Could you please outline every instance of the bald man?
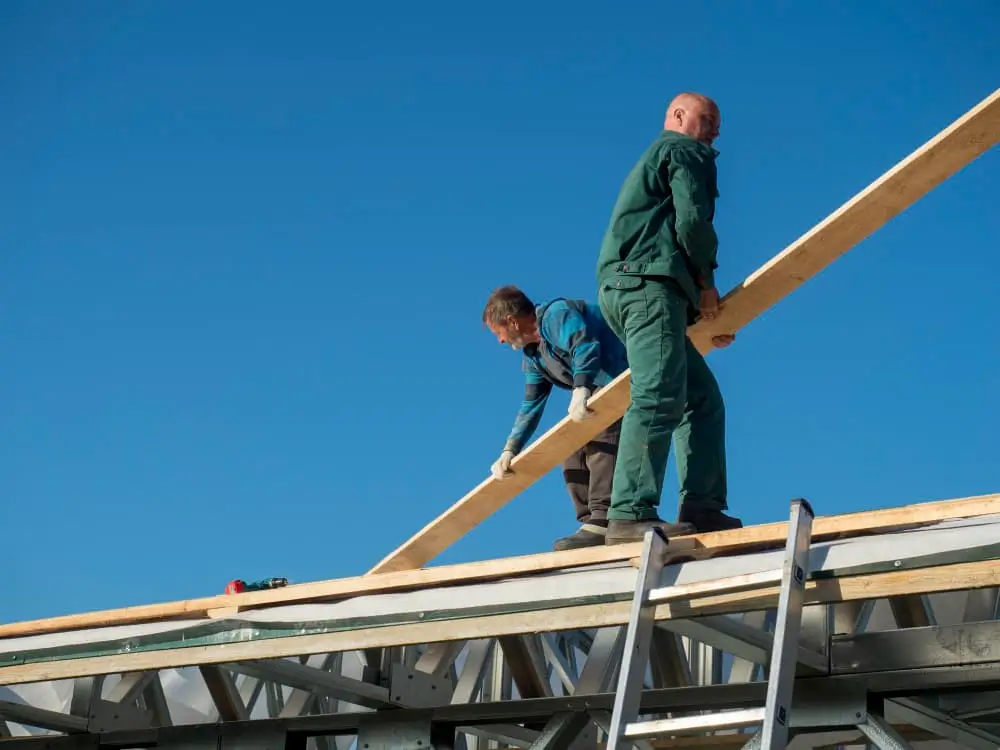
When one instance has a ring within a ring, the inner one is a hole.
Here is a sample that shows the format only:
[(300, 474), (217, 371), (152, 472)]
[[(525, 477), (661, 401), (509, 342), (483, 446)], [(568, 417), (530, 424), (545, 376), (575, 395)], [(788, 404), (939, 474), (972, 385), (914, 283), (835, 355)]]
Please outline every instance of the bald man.
[[(668, 537), (696, 530), (702, 532), (742, 527), (741, 520), (728, 516), (724, 402), (715, 377), (685, 333), (699, 315), (709, 319), (718, 315), (719, 299), (714, 278), (718, 240), (713, 225), (717, 187), (714, 141), (719, 133), (721, 117), (717, 104), (702, 94), (682, 93), (668, 107), (662, 132), (640, 157), (623, 184), (602, 243), (598, 264), (598, 301), (606, 321), (625, 345), (631, 370), (631, 402), (623, 417), (606, 536), (606, 545), (640, 540), (648, 528), (657, 527)], [(674, 444), (680, 491), (678, 523), (665, 523), (657, 514), (672, 440)], [(716, 346), (727, 346), (735, 337), (722, 335), (714, 340)]]

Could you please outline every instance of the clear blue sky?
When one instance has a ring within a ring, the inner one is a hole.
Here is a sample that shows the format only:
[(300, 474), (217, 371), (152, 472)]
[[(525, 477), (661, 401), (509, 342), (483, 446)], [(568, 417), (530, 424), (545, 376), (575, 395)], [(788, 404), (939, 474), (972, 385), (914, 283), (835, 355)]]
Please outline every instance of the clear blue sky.
[[(680, 89), (713, 95), (722, 106), (719, 287), (727, 290), (1000, 85), (999, 8), (993, 0), (825, 3), (776, 2), (632, 3), (618, 16), (607, 3), (379, 4), (220, 2), (7, 2), (0, 9), (0, 398), (0, 553), (7, 582), (0, 606), (1, 621), (219, 593), (229, 579), (281, 575), (298, 582), (360, 574), (482, 480), (501, 449), (522, 393), (518, 355), (496, 343), (479, 320), (489, 290), (516, 282), (533, 296), (594, 296), (596, 252), (622, 178), (661, 125), (665, 102)], [(783, 519), (791, 496), (807, 496), (822, 515), (1000, 491), (995, 448), (1000, 318), (995, 299), (1000, 268), (999, 153), (993, 150), (742, 332), (734, 346), (710, 356), (728, 403), (731, 506), (748, 524)], [(454, 562), (543, 551), (576, 524), (557, 471), (542, 480), (434, 562)], [(564, 416), (568, 399), (561, 393), (551, 399), (543, 428)], [(665, 514), (676, 508), (671, 466)]]

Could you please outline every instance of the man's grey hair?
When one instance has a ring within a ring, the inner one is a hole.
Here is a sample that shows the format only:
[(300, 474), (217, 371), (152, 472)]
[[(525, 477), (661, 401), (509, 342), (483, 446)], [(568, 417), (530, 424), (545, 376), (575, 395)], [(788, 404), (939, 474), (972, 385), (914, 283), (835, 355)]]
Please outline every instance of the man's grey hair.
[(507, 285), (494, 290), (489, 297), (483, 312), (483, 322), (487, 324), (503, 325), (508, 317), (535, 316), (535, 305), (520, 289), (513, 285)]

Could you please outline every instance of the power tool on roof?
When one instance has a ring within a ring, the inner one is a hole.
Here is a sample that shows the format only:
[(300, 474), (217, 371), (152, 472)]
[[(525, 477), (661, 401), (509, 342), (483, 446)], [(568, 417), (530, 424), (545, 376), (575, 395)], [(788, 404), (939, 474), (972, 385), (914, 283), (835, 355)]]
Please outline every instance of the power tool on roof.
[(225, 589), (225, 594), (234, 594), (280, 588), (287, 585), (287, 579), (283, 578), (273, 577), (258, 581), (248, 582), (239, 579), (229, 582)]

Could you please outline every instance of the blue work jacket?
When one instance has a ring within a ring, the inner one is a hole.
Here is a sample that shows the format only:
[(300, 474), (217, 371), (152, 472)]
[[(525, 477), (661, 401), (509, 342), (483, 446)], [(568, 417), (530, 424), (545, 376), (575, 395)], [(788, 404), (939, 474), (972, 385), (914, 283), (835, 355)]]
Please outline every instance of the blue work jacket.
[(607, 324), (598, 306), (581, 301), (558, 298), (536, 306), (536, 314), (540, 343), (527, 345), (523, 350), (524, 397), (505, 447), (517, 454), (530, 439), (537, 428), (553, 386), (567, 390), (584, 386), (593, 391), (604, 386), (628, 368), (625, 346)]

